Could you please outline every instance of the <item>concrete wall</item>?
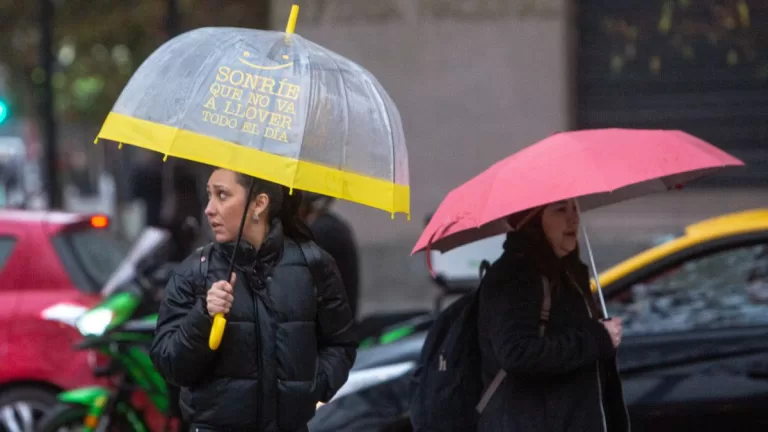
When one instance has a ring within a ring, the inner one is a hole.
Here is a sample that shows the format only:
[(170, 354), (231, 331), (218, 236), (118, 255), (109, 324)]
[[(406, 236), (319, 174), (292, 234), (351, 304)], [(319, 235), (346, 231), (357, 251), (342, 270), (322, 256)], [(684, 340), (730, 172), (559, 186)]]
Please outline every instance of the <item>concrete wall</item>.
[[(412, 221), (399, 216), (393, 222), (389, 214), (350, 203), (337, 203), (337, 208), (356, 230), (363, 254), (363, 312), (426, 304), (435, 291), (429, 284), (421, 255), (411, 259), (409, 252), (423, 226), (423, 215), (434, 210), (447, 192), (470, 178), (500, 158), (568, 126), (568, 60), (564, 1), (418, 0), (318, 0), (298, 2), (302, 6), (296, 32), (363, 65), (380, 80), (400, 109), (409, 151), (412, 198)], [(274, 28), (283, 28), (291, 2), (275, 2), (273, 13)]]

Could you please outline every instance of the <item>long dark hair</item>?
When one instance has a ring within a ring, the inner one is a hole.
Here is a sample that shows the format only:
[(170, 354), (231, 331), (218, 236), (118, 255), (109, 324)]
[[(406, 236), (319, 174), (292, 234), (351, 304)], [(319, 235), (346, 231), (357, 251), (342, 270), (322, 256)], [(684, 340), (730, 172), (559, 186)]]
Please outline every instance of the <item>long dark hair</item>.
[(572, 278), (574, 284), (586, 297), (594, 316), (602, 316), (591, 292), (588, 268), (582, 260), (578, 246), (569, 254), (561, 258), (557, 256), (547, 238), (542, 225), (542, 215), (543, 211), (539, 210), (537, 214), (521, 227), (516, 232), (535, 263), (537, 270), (551, 281), (560, 281), (564, 275), (568, 278)]
[(292, 194), (287, 187), (275, 183), (236, 172), (236, 182), (248, 190), (252, 180), (255, 184), (251, 194), (247, 201), (249, 203), (262, 193), (266, 194), (269, 198), (269, 205), (267, 209), (267, 216), (270, 221), (277, 219), (280, 220), (284, 235), (298, 242), (303, 242), (313, 240), (314, 238), (310, 230), (299, 217), (299, 207), (302, 201), (302, 191), (294, 189)]

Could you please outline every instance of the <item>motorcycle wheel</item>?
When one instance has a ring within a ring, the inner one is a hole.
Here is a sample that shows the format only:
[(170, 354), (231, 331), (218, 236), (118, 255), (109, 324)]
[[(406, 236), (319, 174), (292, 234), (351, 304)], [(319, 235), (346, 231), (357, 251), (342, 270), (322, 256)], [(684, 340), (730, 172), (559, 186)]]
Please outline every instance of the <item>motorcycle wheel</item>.
[[(84, 428), (84, 420), (87, 414), (87, 407), (79, 405), (71, 405), (61, 404), (54, 407), (45, 414), (38, 425), (36, 432), (63, 432), (78, 431)], [(112, 416), (110, 424), (106, 430), (118, 432), (133, 432), (129, 422), (119, 413), (115, 412)]]

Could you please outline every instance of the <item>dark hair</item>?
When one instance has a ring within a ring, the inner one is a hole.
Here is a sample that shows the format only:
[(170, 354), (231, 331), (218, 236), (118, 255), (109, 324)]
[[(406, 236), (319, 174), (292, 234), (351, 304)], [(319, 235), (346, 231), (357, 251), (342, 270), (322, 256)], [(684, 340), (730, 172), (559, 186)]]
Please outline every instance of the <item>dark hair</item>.
[(335, 200), (335, 198), (320, 194), (304, 191), (302, 194), (302, 199), (299, 208), (299, 213), (302, 218), (304, 218), (310, 213), (315, 212), (313, 211), (323, 212), (327, 211)]
[(542, 210), (518, 230), (518, 234), (522, 237), (526, 248), (531, 251), (531, 255), (539, 272), (551, 280), (559, 280), (563, 273), (567, 273), (571, 277), (581, 291), (586, 295), (588, 303), (593, 312), (593, 316), (601, 316), (590, 287), (589, 270), (581, 259), (578, 245), (572, 252), (561, 258), (557, 256), (547, 238), (542, 225)]
[(294, 189), (292, 194), (287, 187), (265, 180), (246, 175), (235, 171), (237, 183), (244, 187), (248, 191), (252, 180), (254, 183), (254, 187), (248, 201), (249, 202), (256, 198), (260, 194), (264, 193), (268, 196), (270, 201), (267, 211), (267, 216), (270, 221), (277, 219), (280, 220), (284, 235), (298, 242), (313, 240), (313, 236), (310, 230), (300, 219), (298, 213), (302, 198), (302, 192), (298, 190)]

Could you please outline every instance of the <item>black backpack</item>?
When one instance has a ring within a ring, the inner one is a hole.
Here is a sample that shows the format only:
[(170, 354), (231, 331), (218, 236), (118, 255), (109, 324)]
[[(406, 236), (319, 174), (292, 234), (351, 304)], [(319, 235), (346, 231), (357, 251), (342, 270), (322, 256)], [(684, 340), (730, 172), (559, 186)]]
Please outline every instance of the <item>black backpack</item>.
[[(421, 352), (419, 363), (413, 375), (413, 385), (410, 407), (411, 422), (414, 432), (463, 432), (476, 430), (479, 417), (506, 376), (506, 372), (500, 369), (487, 389), (483, 389), (481, 374), (481, 356), (479, 344), (477, 324), (478, 312), (478, 293), (482, 285), (477, 290), (460, 298), (439, 314), (430, 329)], [(551, 303), (551, 292), (548, 280), (542, 277), (542, 287), (544, 294), (541, 313), (540, 337), (544, 334), (545, 327), (548, 320)]]

